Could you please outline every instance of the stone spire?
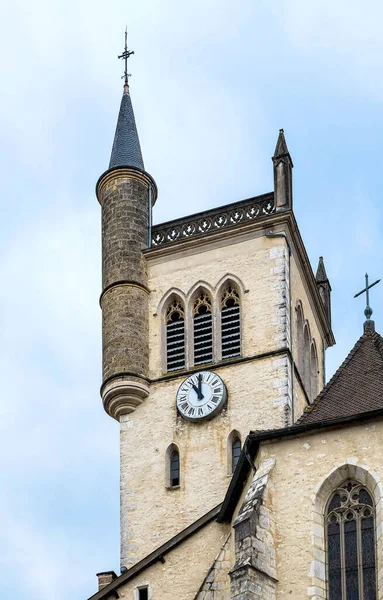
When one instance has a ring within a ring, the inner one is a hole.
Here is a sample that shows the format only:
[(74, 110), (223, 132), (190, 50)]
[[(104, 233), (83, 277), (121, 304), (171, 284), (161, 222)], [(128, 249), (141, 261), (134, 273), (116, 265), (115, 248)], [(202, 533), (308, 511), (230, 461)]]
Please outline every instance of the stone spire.
[(319, 293), (323, 303), (330, 324), (331, 326), (331, 287), (326, 271), (322, 255), (319, 259), (318, 267), (316, 274), (316, 281)]
[(292, 208), (292, 173), (293, 163), (286, 142), (283, 129), (280, 129), (278, 138), (274, 154), (272, 158), (274, 167), (274, 196), (275, 206), (277, 211), (284, 210)]
[(135, 120), (128, 83), (125, 83), (114, 139), (109, 166), (109, 169), (120, 167), (133, 167), (144, 171), (144, 165)]

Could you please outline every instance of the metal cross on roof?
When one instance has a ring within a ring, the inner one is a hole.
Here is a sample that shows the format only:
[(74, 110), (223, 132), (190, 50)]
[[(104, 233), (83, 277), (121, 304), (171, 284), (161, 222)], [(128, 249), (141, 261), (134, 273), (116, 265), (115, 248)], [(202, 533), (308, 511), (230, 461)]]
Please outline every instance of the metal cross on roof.
[(134, 54), (134, 51), (132, 51), (128, 50), (127, 43), (127, 28), (126, 26), (125, 35), (125, 45), (124, 50), (122, 54), (118, 56), (118, 59), (124, 59), (125, 65), (124, 75), (121, 77), (125, 79), (124, 80), (125, 85), (128, 85), (128, 78), (130, 75), (127, 71), (127, 61), (129, 57), (133, 54)]
[(369, 305), (369, 291), (370, 289), (381, 281), (380, 279), (369, 285), (369, 277), (367, 273), (366, 272), (365, 279), (366, 283), (366, 287), (355, 295), (354, 298), (355, 298), (364, 293), (366, 293), (366, 307), (364, 313), (368, 321), (370, 320), (373, 312), (370, 306)]

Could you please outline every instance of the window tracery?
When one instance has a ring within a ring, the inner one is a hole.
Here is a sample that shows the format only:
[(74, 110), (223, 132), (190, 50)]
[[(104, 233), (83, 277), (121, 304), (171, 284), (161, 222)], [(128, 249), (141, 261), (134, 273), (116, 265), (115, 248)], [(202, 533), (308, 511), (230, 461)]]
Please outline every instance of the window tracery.
[(220, 304), (221, 312), (221, 352), (222, 358), (230, 358), (240, 356), (241, 352), (241, 339), (240, 316), (240, 302), (239, 293), (237, 289), (233, 284), (229, 283), (222, 295)]
[(327, 571), (329, 600), (376, 600), (376, 577), (375, 566), (376, 562), (375, 539), (375, 510), (371, 495), (363, 485), (353, 480), (348, 480), (334, 491), (328, 504), (325, 516), (327, 540)]
[(193, 312), (194, 346), (194, 364), (197, 365), (212, 362), (213, 360), (213, 331), (212, 308), (212, 302), (210, 297), (207, 292), (201, 291), (194, 301), (193, 306)]
[(166, 312), (166, 331), (167, 371), (172, 371), (185, 368), (185, 317), (183, 304), (176, 298), (169, 303)]

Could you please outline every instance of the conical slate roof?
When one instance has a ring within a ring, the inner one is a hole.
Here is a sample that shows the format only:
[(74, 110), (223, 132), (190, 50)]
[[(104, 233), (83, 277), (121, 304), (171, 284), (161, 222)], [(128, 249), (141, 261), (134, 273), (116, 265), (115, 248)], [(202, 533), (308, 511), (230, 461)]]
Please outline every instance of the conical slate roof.
[(144, 170), (144, 165), (134, 115), (131, 99), (129, 91), (129, 86), (125, 84), (120, 108), (109, 167), (110, 169), (118, 167), (135, 167)]
[(383, 339), (372, 327), (368, 328), (365, 324), (365, 332), (357, 342), (343, 363), (310, 407), (307, 407), (301, 418), (297, 421), (297, 425), (306, 425), (344, 417), (348, 417), (383, 408)]

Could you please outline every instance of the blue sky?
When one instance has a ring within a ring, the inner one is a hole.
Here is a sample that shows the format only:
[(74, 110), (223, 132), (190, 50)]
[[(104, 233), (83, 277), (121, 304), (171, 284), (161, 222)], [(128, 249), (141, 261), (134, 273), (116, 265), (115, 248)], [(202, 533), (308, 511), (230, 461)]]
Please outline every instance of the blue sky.
[[(184, 4), (174, 0), (80, 1), (6, 0), (2, 7), (0, 46), (2, 93), (0, 98), (2, 197), (0, 273), (3, 284), (0, 299), (2, 384), (0, 431), (2, 485), (0, 493), (0, 563), (3, 599), (27, 600), (84, 600), (96, 590), (96, 571), (119, 568), (119, 522), (118, 426), (102, 410), (99, 394), (101, 353), (99, 296), (101, 283), (100, 260), (100, 210), (94, 194), (94, 184), (108, 164), (122, 89), (122, 66), (116, 58), (122, 49), (124, 25), (128, 23), (131, 47), (136, 51), (129, 64), (131, 90), (146, 168), (156, 179), (160, 192), (154, 215), (156, 223), (272, 190), (273, 182), (271, 160), (279, 128), (283, 127), (294, 163), (294, 209), (313, 266), (323, 254), (333, 289), (333, 326), (338, 346), (328, 351), (327, 368), (331, 375), (362, 332), (364, 300), (352, 297), (363, 286), (366, 269), (374, 280), (383, 276), (381, 149), (383, 133), (382, 110), (383, 5), (379, 2), (279, 0), (193, 0)], [(383, 282), (371, 295), (377, 329), (383, 333)]]

